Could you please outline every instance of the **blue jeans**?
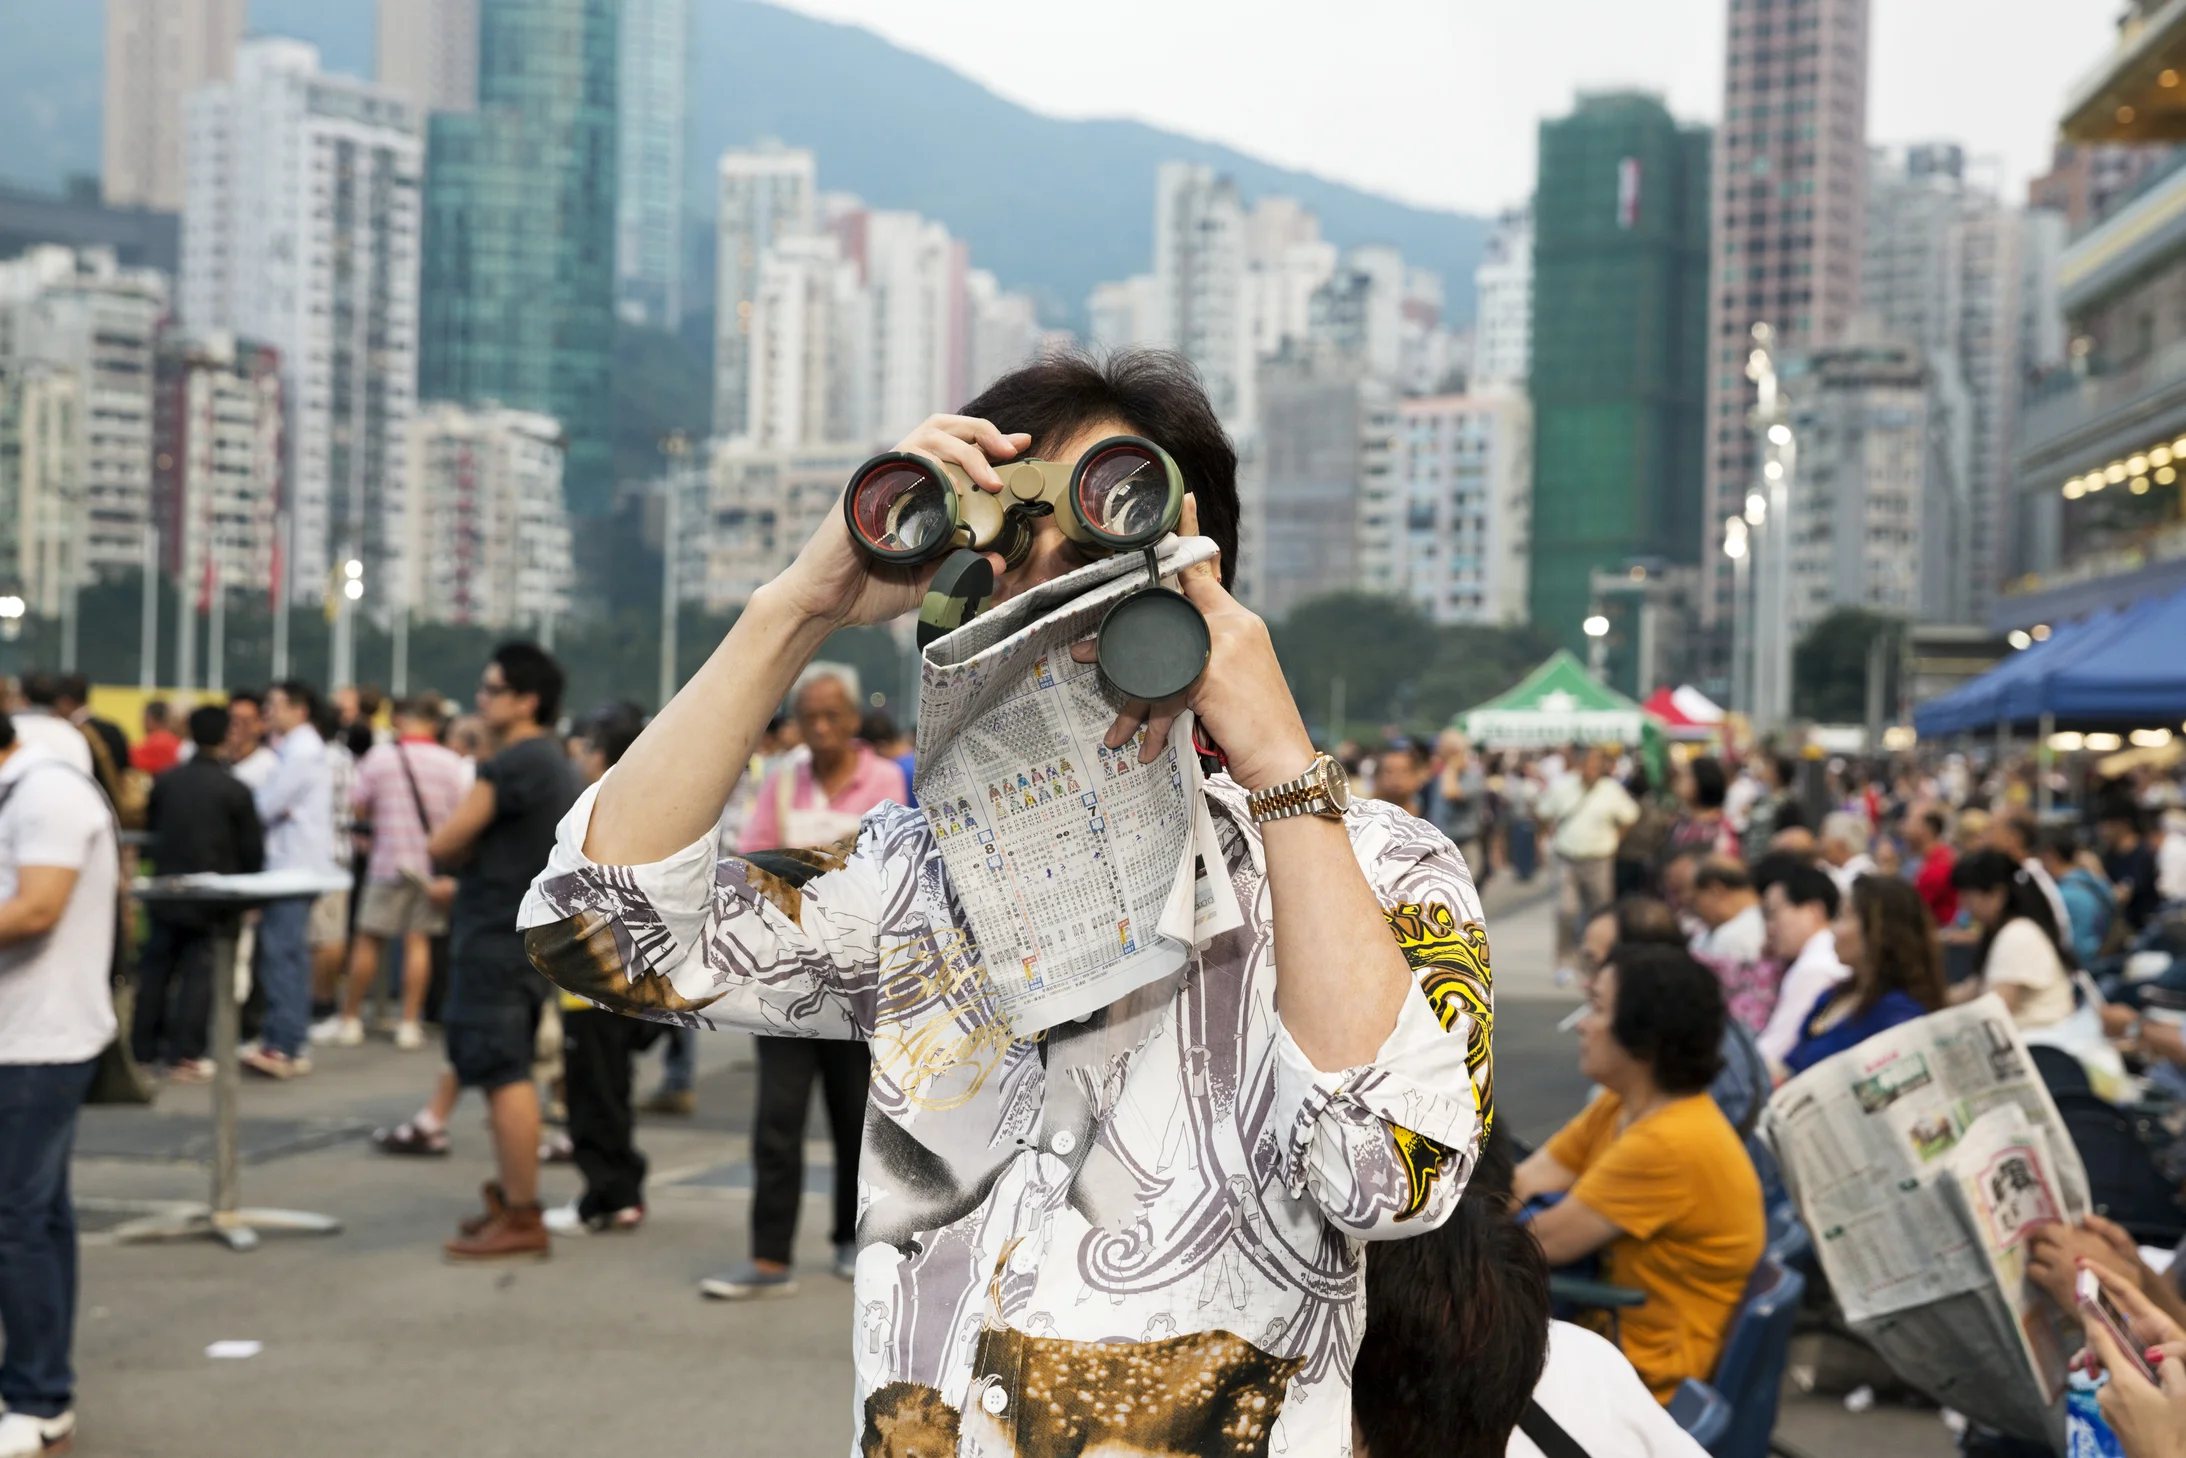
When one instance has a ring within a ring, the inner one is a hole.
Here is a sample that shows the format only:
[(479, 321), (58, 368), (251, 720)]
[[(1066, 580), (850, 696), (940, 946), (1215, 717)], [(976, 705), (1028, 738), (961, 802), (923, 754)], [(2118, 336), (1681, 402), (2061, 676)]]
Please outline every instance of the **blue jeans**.
[(91, 1084), (96, 1059), (72, 1064), (0, 1065), (0, 1336), (5, 1342), (4, 1360), (0, 1360), (0, 1399), (11, 1409), (39, 1418), (55, 1417), (73, 1405), (73, 1374), (70, 1362), (78, 1283), (77, 1235), (67, 1175), (79, 1108)]
[(308, 1035), (311, 992), (311, 961), (308, 943), (308, 921), (312, 903), (307, 897), (274, 902), (264, 908), (258, 934), (260, 952), (258, 965), (263, 987), (265, 1012), (260, 1031), (260, 1044), (266, 1051), (295, 1056), (303, 1052)]

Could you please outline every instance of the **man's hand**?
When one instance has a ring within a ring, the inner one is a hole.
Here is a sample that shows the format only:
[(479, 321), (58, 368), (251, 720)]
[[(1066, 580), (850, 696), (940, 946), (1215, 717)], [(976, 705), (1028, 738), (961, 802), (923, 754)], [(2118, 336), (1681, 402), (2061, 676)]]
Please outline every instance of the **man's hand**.
[[(854, 543), (839, 506), (829, 513), (788, 570), (771, 585), (795, 615), (836, 627), (881, 623), (919, 607), (940, 560), (909, 568), (875, 562)], [(894, 446), (895, 451), (920, 454), (965, 470), (977, 488), (998, 495), (1003, 485), (990, 461), (1014, 457), (1031, 443), (1028, 434), (1003, 435), (991, 422), (964, 416), (934, 415)], [(989, 555), (999, 574), (1003, 560)]]
[[(1225, 754), (1230, 775), (1248, 791), (1257, 791), (1300, 775), (1313, 763), (1315, 752), (1291, 694), (1265, 622), (1238, 602), (1220, 584), (1219, 557), (1185, 569), (1179, 585), (1206, 618), (1212, 644), (1206, 670), (1182, 697), (1151, 704), (1138, 700), (1127, 701), (1105, 738), (1111, 749), (1126, 742), (1142, 721), (1148, 726), (1140, 762), (1151, 762), (1165, 750), (1172, 723), (1183, 709), (1190, 708)], [(1187, 495), (1177, 530), (1180, 535), (1198, 535), (1195, 500)], [(1074, 659), (1087, 663), (1097, 656), (1097, 643), (1088, 640), (1073, 647)]]
[(2052, 1222), (2035, 1230), (2029, 1238), (2028, 1278), (2055, 1301), (2062, 1312), (2077, 1316), (2075, 1284), (2079, 1262), (2084, 1260), (2139, 1286), (2140, 1265), (2137, 1252), (2121, 1252), (2102, 1231)]

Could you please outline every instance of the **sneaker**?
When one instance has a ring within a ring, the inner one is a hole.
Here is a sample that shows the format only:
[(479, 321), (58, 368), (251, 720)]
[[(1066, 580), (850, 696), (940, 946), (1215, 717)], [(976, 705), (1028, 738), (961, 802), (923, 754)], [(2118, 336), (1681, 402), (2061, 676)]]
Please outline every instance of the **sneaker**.
[(747, 1261), (727, 1272), (698, 1281), (698, 1290), (702, 1296), (720, 1300), (740, 1300), (791, 1295), (797, 1289), (793, 1272), (762, 1270), (752, 1262)]
[(543, 1133), (539, 1147), (539, 1158), (542, 1163), (569, 1163), (574, 1161), (574, 1144), (566, 1131), (556, 1129)]
[(361, 1047), (365, 1041), (365, 1032), (361, 1019), (334, 1015), (311, 1026), (309, 1038), (313, 1045), (347, 1047)]
[(649, 1114), (687, 1116), (695, 1113), (695, 1092), (690, 1089), (663, 1089), (657, 1091), (640, 1106), (640, 1111)]
[(580, 1236), (588, 1234), (631, 1233), (640, 1228), (645, 1218), (645, 1208), (641, 1205), (626, 1207), (610, 1212), (586, 1216), (579, 1213), (579, 1202), (572, 1201), (565, 1205), (555, 1207), (545, 1212), (544, 1222), (550, 1233), (559, 1236)]
[(551, 1237), (545, 1224), (540, 1205), (535, 1203), (525, 1206), (504, 1206), (474, 1233), (465, 1233), (447, 1242), (443, 1249), (447, 1260), (461, 1262), (520, 1259), (542, 1260), (551, 1257)]
[(76, 1422), (75, 1413), (71, 1410), (50, 1418), (39, 1418), (20, 1412), (0, 1413), (0, 1458), (41, 1458), (66, 1452), (71, 1448)]
[(413, 1118), (393, 1127), (376, 1129), (372, 1136), (373, 1145), (383, 1153), (394, 1155), (433, 1156), (445, 1157), (450, 1152), (446, 1130), (427, 1130)]
[(171, 1082), (189, 1084), (201, 1084), (210, 1082), (217, 1072), (217, 1065), (209, 1058), (179, 1060), (167, 1070), (167, 1077)]
[(426, 1041), (421, 1025), (415, 1022), (403, 1022), (398, 1025), (394, 1037), (394, 1044), (398, 1050), (408, 1052), (421, 1051), (425, 1046)]
[(858, 1254), (858, 1247), (852, 1241), (836, 1244), (833, 1267), (834, 1274), (840, 1279), (851, 1282), (855, 1279), (855, 1270)]
[(286, 1080), (307, 1075), (313, 1070), (310, 1061), (307, 1057), (289, 1055), (257, 1047), (243, 1056), (241, 1062), (244, 1069), (259, 1076), (280, 1080)]

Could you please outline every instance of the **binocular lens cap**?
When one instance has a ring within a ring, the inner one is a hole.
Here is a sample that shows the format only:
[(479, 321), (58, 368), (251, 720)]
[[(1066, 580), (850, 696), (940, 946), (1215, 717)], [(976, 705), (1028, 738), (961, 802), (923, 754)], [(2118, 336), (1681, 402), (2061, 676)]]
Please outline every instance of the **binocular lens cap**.
[(1180, 695), (1194, 683), (1206, 667), (1211, 647), (1210, 633), (1201, 611), (1182, 593), (1163, 587), (1151, 587), (1118, 601), (1104, 616), (1097, 637), (1098, 663), (1105, 678), (1131, 698), (1152, 702)]

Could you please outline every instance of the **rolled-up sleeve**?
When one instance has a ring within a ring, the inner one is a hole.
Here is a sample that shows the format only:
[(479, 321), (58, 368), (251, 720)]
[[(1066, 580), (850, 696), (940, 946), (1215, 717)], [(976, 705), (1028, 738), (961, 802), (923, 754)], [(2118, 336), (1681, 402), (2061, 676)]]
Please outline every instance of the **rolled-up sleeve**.
[(878, 971), (876, 929), (883, 898), (882, 863), (870, 824), (858, 836), (827, 849), (725, 855), (713, 832), (660, 861), (636, 866), (602, 866), (582, 852), (599, 786), (585, 792), (562, 820), (548, 866), (529, 889), (519, 919), (533, 965), (564, 990), (618, 1013), (689, 1026), (729, 1026), (772, 1035), (860, 1038), (871, 1032)]
[(1333, 1073), (1316, 1068), (1285, 1029), (1278, 1027), (1275, 1125), (1288, 1192), (1313, 1199), (1331, 1223), (1359, 1238), (1404, 1238), (1440, 1224), (1455, 1206), (1492, 1116), (1492, 982), (1487, 935), (1471, 879), (1456, 848), (1426, 823), (1377, 808), (1365, 825), (1353, 827), (1354, 846), (1414, 977), (1394, 1027), (1372, 1062)]

